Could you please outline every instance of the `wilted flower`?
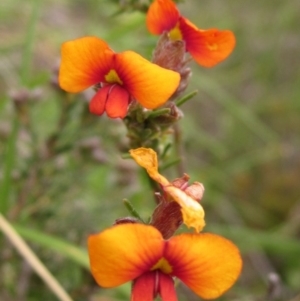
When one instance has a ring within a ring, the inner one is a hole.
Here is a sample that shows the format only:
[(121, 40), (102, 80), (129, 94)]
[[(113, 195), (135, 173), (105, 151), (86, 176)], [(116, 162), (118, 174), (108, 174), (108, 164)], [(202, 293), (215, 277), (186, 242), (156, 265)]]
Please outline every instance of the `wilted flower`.
[[(199, 197), (196, 201), (192, 196), (181, 189), (177, 186), (170, 182), (158, 172), (158, 165), (157, 156), (156, 152), (152, 149), (148, 148), (138, 148), (130, 150), (130, 154), (139, 165), (145, 168), (150, 177), (161, 185), (164, 192), (170, 196), (172, 201), (176, 202), (180, 205), (182, 214), (183, 221), (188, 227), (192, 227), (196, 229), (199, 233), (205, 225), (204, 216), (204, 211), (202, 207), (199, 203)], [(200, 183), (198, 183), (198, 192), (200, 189), (201, 197), (204, 191), (204, 186)]]

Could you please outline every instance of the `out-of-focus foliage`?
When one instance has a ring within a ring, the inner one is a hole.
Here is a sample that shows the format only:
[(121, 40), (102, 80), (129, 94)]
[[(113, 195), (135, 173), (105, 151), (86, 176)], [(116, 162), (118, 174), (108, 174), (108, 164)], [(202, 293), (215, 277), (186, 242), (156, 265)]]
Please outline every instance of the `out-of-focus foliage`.
[[(150, 188), (142, 172), (131, 160), (122, 159), (120, 155), (127, 151), (126, 132), (122, 122), (90, 115), (86, 107), (92, 91), (77, 95), (68, 95), (57, 87), (57, 75), (61, 42), (86, 35), (95, 35), (104, 39), (117, 51), (132, 49), (151, 59), (151, 54), (157, 40), (146, 31), (143, 9), (150, 3), (146, 1), (72, 0), (33, 1), (6, 0), (0, 4), (1, 31), (0, 63), (0, 209), (30, 244), (35, 252), (75, 300), (128, 300), (130, 287), (126, 285), (114, 290), (103, 290), (96, 285), (86, 267), (84, 253), (87, 236), (111, 225), (117, 217), (122, 217), (128, 214), (122, 203), (123, 198), (129, 199), (146, 221), (155, 206)], [(181, 12), (201, 28), (231, 29), (237, 36), (237, 46), (230, 58), (213, 69), (204, 69), (192, 63), (193, 74), (189, 90), (199, 89), (198, 95), (181, 107), (185, 115), (180, 123), (185, 170), (194, 181), (201, 181), (206, 189), (202, 204), (206, 211), (207, 231), (218, 233), (232, 239), (241, 249), (244, 259), (243, 273), (237, 284), (219, 300), (290, 300), (299, 293), (300, 273), (300, 201), (299, 179), (300, 175), (300, 101), (299, 50), (300, 2), (296, 0), (285, 1), (189, 0), (180, 5)], [(54, 300), (52, 293), (33, 272), (4, 237), (0, 235), (0, 300)], [(198, 300), (181, 286), (180, 300)], [(175, 169), (170, 168), (165, 171), (170, 178), (178, 176)], [(280, 279), (272, 285), (267, 281), (275, 273)], [(67, 245), (78, 250), (71, 256)], [(53, 243), (41, 238), (49, 234)], [(82, 260), (78, 260), (77, 254), (83, 254)]]

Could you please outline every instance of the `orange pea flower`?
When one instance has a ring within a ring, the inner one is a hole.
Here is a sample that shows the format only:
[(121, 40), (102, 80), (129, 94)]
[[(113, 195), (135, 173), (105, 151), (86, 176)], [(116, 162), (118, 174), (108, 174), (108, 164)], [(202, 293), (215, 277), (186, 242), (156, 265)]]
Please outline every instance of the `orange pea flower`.
[(61, 56), (62, 56), (59, 74), (59, 83), (62, 89), (68, 92), (75, 93), (79, 92), (91, 86), (101, 83), (101, 87), (92, 99), (89, 105), (90, 112), (97, 115), (102, 115), (105, 111), (110, 118), (124, 118), (127, 113), (128, 106), (132, 99), (136, 100), (143, 106), (148, 109), (153, 109), (158, 107), (165, 103), (176, 90), (179, 84), (180, 78), (179, 74), (173, 71), (165, 69), (148, 61), (133, 51), (127, 51), (120, 53), (116, 53), (111, 50), (106, 42), (96, 37), (85, 37), (66, 42), (62, 45)]
[(237, 247), (230, 241), (220, 236), (208, 233), (195, 234), (187, 233), (172, 237), (168, 240), (164, 240), (160, 232), (155, 228), (149, 225), (139, 224), (119, 224), (89, 237), (88, 244), (91, 271), (98, 284), (105, 288), (112, 288), (133, 280), (133, 284), (131, 301), (151, 301), (159, 294), (163, 301), (176, 301), (177, 299), (172, 277), (177, 277), (199, 296), (205, 299), (217, 298), (230, 288), (238, 278), (242, 267), (242, 261)]
[[(202, 230), (205, 225), (204, 216), (204, 211), (202, 207), (199, 202), (194, 199), (189, 195), (179, 188), (175, 186), (171, 183), (164, 177), (158, 172), (158, 163), (157, 156), (156, 152), (152, 149), (148, 148), (137, 148), (129, 151), (131, 155), (138, 164), (144, 168), (145, 168), (150, 177), (157, 182), (162, 186), (163, 191), (169, 195), (173, 201), (177, 202), (181, 207), (183, 222), (189, 227), (193, 227), (198, 233)], [(203, 195), (204, 189), (202, 184), (196, 182), (200, 187)]]
[(205, 30), (199, 29), (192, 23), (181, 15), (175, 4), (172, 0), (154, 0), (150, 6), (147, 15), (146, 21), (148, 29), (151, 33), (157, 35), (161, 34), (165, 31), (169, 33), (169, 38), (172, 40), (185, 40), (186, 51), (188, 51), (197, 63), (205, 67), (211, 67), (227, 58), (230, 54), (235, 46), (235, 39), (234, 35), (231, 31), (214, 29)]

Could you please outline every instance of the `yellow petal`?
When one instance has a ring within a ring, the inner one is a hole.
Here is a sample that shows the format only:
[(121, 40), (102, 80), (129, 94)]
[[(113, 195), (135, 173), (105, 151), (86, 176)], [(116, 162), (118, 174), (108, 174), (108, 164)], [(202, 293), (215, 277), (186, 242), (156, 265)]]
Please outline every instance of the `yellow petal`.
[(177, 89), (180, 81), (180, 76), (177, 72), (163, 68), (150, 62), (134, 52), (130, 51), (126, 51), (115, 55), (115, 69), (120, 77), (124, 86), (133, 97), (143, 106), (148, 109), (153, 109), (159, 107), (167, 101)]
[(142, 167), (145, 168), (150, 177), (157, 182), (162, 185), (168, 185), (170, 184), (168, 180), (166, 178), (159, 174), (158, 169), (158, 163), (157, 156), (156, 152), (152, 149), (148, 148), (136, 148), (138, 149), (133, 149), (129, 151), (134, 160)]
[(188, 234), (186, 233), (181, 235), (172, 237), (166, 244), (164, 256), (171, 266), (173, 270), (172, 274), (180, 279), (199, 296), (205, 299), (210, 299), (217, 298), (232, 286), (237, 279), (241, 271), (242, 265), (242, 260), (238, 248), (230, 241), (220, 236), (208, 233), (202, 234)]
[(181, 210), (184, 224), (188, 226), (189, 228), (193, 228), (198, 232), (202, 231), (205, 225), (205, 221), (204, 218), (205, 214), (202, 206), (196, 201), (179, 188), (169, 185), (163, 187), (164, 191), (170, 195), (174, 201), (178, 203), (181, 207)]
[(88, 240), (88, 247), (91, 270), (94, 277), (98, 284), (103, 287), (114, 287), (135, 279), (146, 271), (150, 271), (153, 266), (162, 258), (164, 243), (161, 233), (155, 228), (151, 226), (140, 224), (121, 224), (112, 227), (98, 234), (91, 235)]

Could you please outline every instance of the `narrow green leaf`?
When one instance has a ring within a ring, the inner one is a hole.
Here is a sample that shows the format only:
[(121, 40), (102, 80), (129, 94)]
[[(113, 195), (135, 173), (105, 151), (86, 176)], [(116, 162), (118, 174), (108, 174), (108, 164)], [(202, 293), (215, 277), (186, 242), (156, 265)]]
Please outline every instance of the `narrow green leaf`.
[(149, 119), (157, 117), (162, 115), (169, 114), (171, 110), (170, 108), (161, 108), (163, 109), (159, 109), (151, 111), (150, 111), (146, 114), (144, 115), (146, 115), (146, 119)]
[(135, 217), (137, 218), (144, 223), (143, 219), (141, 217), (134, 207), (133, 206), (127, 199), (123, 199), (123, 202), (125, 206), (130, 213), (131, 214)]
[(198, 91), (199, 90), (195, 90), (185, 95), (181, 98), (179, 99), (175, 102), (177, 107), (179, 107), (192, 98), (196, 95), (197, 95)]

